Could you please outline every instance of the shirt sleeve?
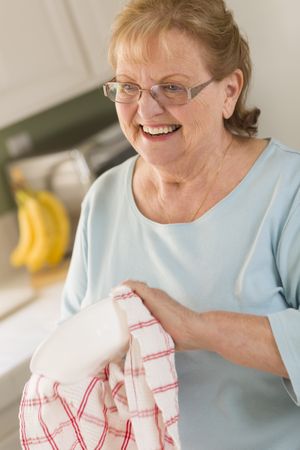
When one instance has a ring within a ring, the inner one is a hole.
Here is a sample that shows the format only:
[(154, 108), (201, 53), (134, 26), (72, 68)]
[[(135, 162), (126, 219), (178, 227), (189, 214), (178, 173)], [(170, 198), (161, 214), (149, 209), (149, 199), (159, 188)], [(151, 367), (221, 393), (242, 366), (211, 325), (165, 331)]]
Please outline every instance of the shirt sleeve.
[(282, 359), (289, 375), (289, 379), (283, 379), (283, 383), (289, 394), (295, 403), (300, 407), (300, 205), (298, 204), (287, 220), (283, 229), (277, 251), (277, 264), (282, 281), (287, 309), (274, 313), (268, 316), (272, 331)]
[(86, 234), (86, 225), (88, 213), (86, 204), (83, 202), (75, 239), (70, 265), (62, 294), (60, 323), (80, 310), (82, 301), (85, 296), (87, 288), (87, 258), (88, 248)]

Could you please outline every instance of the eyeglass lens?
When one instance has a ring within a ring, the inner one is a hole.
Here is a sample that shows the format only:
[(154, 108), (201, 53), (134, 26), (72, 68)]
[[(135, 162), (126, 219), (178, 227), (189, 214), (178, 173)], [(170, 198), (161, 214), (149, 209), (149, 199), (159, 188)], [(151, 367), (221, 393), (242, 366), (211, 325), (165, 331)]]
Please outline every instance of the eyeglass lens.
[[(178, 105), (187, 103), (188, 99), (188, 93), (185, 87), (180, 85), (170, 84), (160, 84), (152, 86), (149, 91), (153, 98), (162, 104), (167, 105), (174, 104)], [(107, 95), (112, 101), (122, 103), (132, 103), (138, 101), (141, 95), (142, 91), (137, 85), (128, 83), (110, 82), (112, 83), (107, 83), (106, 91)]]

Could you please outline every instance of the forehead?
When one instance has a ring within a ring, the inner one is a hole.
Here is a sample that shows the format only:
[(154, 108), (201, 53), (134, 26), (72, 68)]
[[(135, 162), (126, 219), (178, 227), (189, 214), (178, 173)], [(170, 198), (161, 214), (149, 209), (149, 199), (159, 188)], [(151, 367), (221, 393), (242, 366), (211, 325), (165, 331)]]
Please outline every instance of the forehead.
[(127, 71), (135, 73), (141, 70), (146, 71), (151, 75), (151, 72), (160, 73), (164, 74), (165, 72), (176, 73), (183, 73), (191, 76), (195, 73), (199, 74), (208, 72), (205, 62), (205, 50), (203, 46), (193, 38), (182, 32), (174, 29), (157, 36), (145, 39), (140, 38), (133, 46), (130, 40), (119, 43), (117, 48), (116, 69), (116, 73), (123, 73)]

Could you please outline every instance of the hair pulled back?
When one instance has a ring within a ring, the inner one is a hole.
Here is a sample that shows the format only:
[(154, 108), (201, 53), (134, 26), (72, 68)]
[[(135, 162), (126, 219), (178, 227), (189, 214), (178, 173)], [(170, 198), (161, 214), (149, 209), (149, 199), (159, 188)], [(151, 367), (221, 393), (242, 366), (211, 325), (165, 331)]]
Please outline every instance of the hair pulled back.
[(232, 12), (228, 10), (223, 0), (131, 0), (117, 17), (113, 25), (112, 35), (109, 50), (109, 59), (115, 69), (117, 62), (117, 58), (120, 50), (130, 58), (139, 61), (146, 61), (150, 57), (148, 49), (149, 41), (154, 37), (158, 37), (164, 46), (164, 34), (171, 29), (178, 29), (204, 46), (206, 56), (205, 61), (208, 69), (216, 81), (220, 81), (238, 68), (243, 72), (244, 84), (233, 114), (230, 118), (224, 120), (225, 127), (236, 134), (252, 136), (257, 133), (257, 122), (260, 112), (258, 108), (248, 109), (246, 105), (247, 95), (251, 78), (252, 68), (248, 43), (241, 34), (237, 25), (234, 20)]

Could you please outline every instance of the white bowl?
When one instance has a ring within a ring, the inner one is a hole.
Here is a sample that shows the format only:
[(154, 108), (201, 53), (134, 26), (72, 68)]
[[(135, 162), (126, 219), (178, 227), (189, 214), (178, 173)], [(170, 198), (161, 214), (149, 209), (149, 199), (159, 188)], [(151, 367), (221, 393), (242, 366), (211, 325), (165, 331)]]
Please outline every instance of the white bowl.
[(43, 375), (59, 382), (67, 384), (77, 382), (86, 377), (95, 376), (109, 362), (121, 358), (127, 350), (129, 341), (129, 334), (125, 312), (121, 309), (111, 296), (82, 310), (58, 326), (56, 330), (38, 346), (32, 357), (30, 364), (30, 369), (32, 373)]

